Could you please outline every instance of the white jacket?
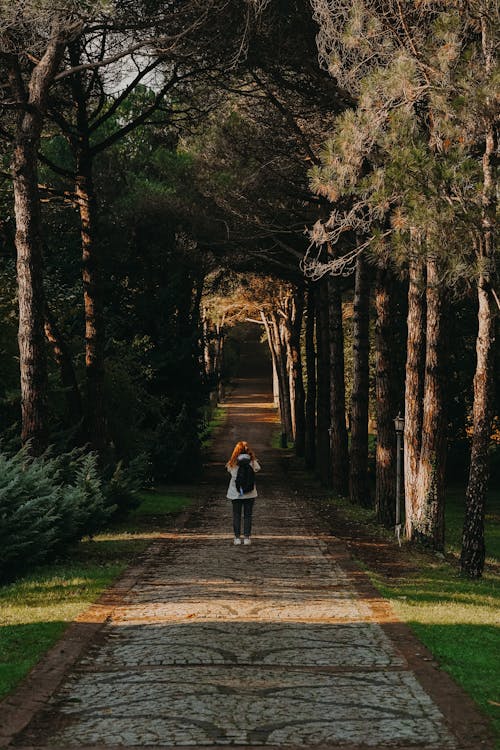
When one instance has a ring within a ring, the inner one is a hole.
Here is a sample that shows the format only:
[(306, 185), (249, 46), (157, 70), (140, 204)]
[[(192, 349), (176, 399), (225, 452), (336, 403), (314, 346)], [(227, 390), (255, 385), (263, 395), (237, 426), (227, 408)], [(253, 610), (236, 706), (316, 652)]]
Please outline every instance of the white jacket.
[[(236, 487), (236, 479), (238, 468), (238, 466), (232, 467), (227, 466), (227, 470), (231, 476), (227, 493), (227, 498), (232, 500), (237, 499), (250, 499), (258, 497), (256, 487), (250, 492), (240, 495)], [(255, 473), (257, 473), (261, 468), (259, 463), (256, 459), (250, 462)], [(238, 456), (238, 460), (247, 460), (251, 458), (248, 454), (245, 453)]]

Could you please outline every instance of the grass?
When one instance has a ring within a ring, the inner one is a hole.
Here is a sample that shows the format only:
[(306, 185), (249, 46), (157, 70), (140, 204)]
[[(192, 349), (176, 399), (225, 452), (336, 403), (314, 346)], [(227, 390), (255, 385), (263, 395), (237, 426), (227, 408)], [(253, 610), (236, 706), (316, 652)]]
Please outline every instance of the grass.
[(397, 582), (391, 582), (377, 574), (371, 573), (372, 579), (381, 593), (391, 599), (397, 615), (410, 625), (415, 634), (431, 651), (442, 668), (449, 673), (467, 691), (480, 707), (492, 720), (498, 739), (497, 747), (500, 747), (500, 713), (498, 700), (500, 693), (500, 656), (498, 622), (498, 614), (500, 602), (500, 587), (497, 578), (487, 573), (482, 580), (473, 582), (459, 577), (455, 569), (448, 565), (428, 565), (423, 566), (419, 572)]
[(271, 448), (274, 449), (285, 450), (289, 450), (293, 449), (294, 445), (293, 441), (289, 440), (287, 442), (287, 446), (285, 449), (282, 444), (282, 431), (280, 426), (275, 432), (274, 430), (271, 440)]
[[(446, 516), (447, 542), (447, 558), (443, 560), (431, 553), (412, 548), (407, 544), (393, 550), (396, 566), (400, 554), (410, 563), (410, 571), (403, 570), (401, 577), (389, 578), (374, 568), (369, 559), (364, 566), (371, 579), (380, 592), (392, 601), (396, 614), (409, 625), (415, 634), (433, 654), (443, 670), (447, 671), (469, 694), (491, 720), (497, 736), (496, 747), (500, 750), (500, 642), (499, 634), (500, 582), (497, 572), (500, 555), (500, 491), (491, 491), (486, 522), (487, 567), (482, 580), (472, 581), (459, 575), (458, 559), (464, 510), (464, 487), (453, 486), (448, 490)], [(334, 504), (342, 516), (369, 529), (369, 533), (386, 540), (393, 538), (393, 534), (376, 526), (373, 511), (353, 507), (345, 499), (334, 499)]]
[(168, 491), (168, 489), (161, 486), (153, 490), (145, 491), (140, 495), (142, 500), (141, 505), (129, 515), (127, 523), (130, 524), (138, 520), (144, 521), (151, 517), (166, 515), (179, 512), (183, 510), (191, 503), (191, 499), (184, 495), (178, 495)]
[(0, 588), (0, 699), (10, 692), (49, 648), (59, 639), (70, 622), (96, 600), (99, 596), (149, 544), (154, 537), (155, 530), (169, 522), (171, 515), (185, 509), (191, 501), (189, 497), (161, 488), (142, 493), (142, 503), (126, 520), (98, 535), (92, 540), (84, 540), (74, 547), (68, 559), (37, 568), (34, 572), (11, 584)]
[[(446, 537), (447, 547), (454, 552), (459, 552), (460, 548), (464, 513), (464, 503), (465, 491), (463, 486), (453, 485), (447, 490), (446, 527)], [(491, 563), (500, 561), (500, 487), (491, 490), (489, 494), (485, 520), (485, 540), (487, 556), (487, 561)]]
[(204, 451), (210, 448), (212, 444), (214, 436), (219, 427), (222, 427), (226, 421), (227, 417), (227, 411), (222, 404), (209, 409), (209, 417), (204, 427), (200, 436), (201, 446)]

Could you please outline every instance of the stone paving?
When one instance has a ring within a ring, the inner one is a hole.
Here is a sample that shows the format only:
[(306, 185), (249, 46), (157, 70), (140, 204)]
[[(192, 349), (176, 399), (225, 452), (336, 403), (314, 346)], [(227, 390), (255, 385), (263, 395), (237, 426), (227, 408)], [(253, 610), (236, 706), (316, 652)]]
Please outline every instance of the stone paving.
[[(279, 465), (262, 443), (257, 445), (264, 470), (257, 480), (261, 497), (256, 501), (253, 545), (233, 547), (229, 504), (225, 501), (223, 465), (215, 466), (220, 477), (198, 527), (165, 537), (141, 577), (53, 696), (45, 713), (51, 716), (50, 731), (43, 721), (30, 727), (18, 743), (35, 747), (155, 747), (231, 745), (256, 746), (315, 746), (385, 748), (396, 747), (444, 750), (458, 747), (442, 715), (378, 622), (368, 598), (358, 595), (351, 574), (343, 570), (320, 535), (313, 533), (300, 507), (279, 484)], [(262, 413), (272, 425), (272, 409), (258, 393)], [(228, 443), (237, 435), (234, 423), (230, 421)], [(252, 394), (244, 402), (251, 413)]]
[(169, 556), (159, 558), (129, 595), (52, 701), (51, 708), (61, 714), (61, 727), (49, 740), (52, 745), (210, 745), (214, 744), (301, 745), (363, 743), (369, 746), (411, 744), (453, 749), (454, 743), (437, 711), (377, 622), (371, 622), (370, 604), (358, 598), (348, 577), (330, 556), (323, 541), (307, 533), (297, 517), (287, 518), (288, 499), (275, 490), (256, 509), (258, 531), (271, 523), (280, 519), (281, 535), (256, 533), (252, 547), (232, 547), (231, 536), (220, 531), (228, 526), (228, 507), (223, 499), (215, 501), (207, 511), (203, 528), (168, 540)]

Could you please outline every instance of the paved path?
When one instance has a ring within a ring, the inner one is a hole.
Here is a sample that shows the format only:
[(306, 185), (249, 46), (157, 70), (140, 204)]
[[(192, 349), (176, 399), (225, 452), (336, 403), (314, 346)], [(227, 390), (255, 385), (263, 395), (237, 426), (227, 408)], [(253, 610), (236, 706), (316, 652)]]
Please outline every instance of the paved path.
[[(452, 735), (440, 710), (421, 685), (402, 651), (391, 641), (382, 622), (391, 619), (390, 610), (367, 590), (356, 589), (356, 570), (349, 570), (347, 556), (327, 536), (314, 531), (305, 502), (297, 499), (277, 456), (266, 445), (276, 421), (264, 380), (241, 381), (230, 402), (228, 426), (218, 443), (218, 456), (209, 474), (208, 497), (200, 524), (177, 533), (167, 534), (156, 544), (138, 580), (113, 607), (111, 618), (98, 632), (45, 707), (14, 742), (25, 747), (85, 748), (203, 746), (217, 745), (366, 748), (431, 748), (435, 750), (463, 747)], [(229, 504), (223, 499), (226, 482), (222, 461), (240, 436), (254, 442), (264, 468), (257, 482), (262, 494), (256, 504), (253, 545), (233, 547)]]

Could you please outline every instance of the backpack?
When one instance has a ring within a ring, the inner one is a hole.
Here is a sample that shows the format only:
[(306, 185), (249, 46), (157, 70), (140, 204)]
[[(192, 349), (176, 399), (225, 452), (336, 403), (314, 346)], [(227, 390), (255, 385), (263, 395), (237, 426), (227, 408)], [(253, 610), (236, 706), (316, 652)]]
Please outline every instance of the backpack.
[(251, 492), (255, 486), (255, 474), (249, 459), (239, 461), (237, 474), (236, 477), (236, 487), (240, 495)]

